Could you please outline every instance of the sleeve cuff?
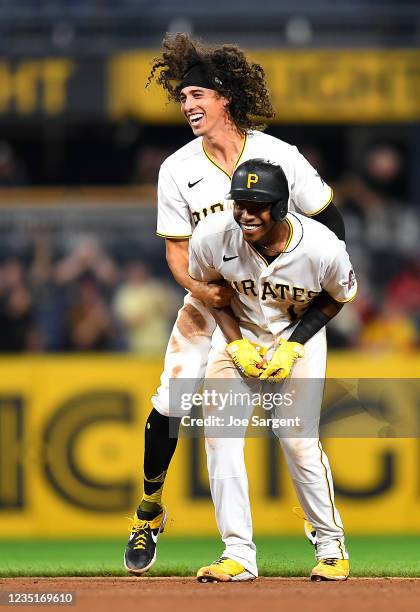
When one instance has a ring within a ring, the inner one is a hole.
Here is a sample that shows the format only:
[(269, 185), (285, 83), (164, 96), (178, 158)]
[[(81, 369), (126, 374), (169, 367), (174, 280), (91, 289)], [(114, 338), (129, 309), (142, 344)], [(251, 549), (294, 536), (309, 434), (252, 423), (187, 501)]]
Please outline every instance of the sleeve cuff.
[(305, 213), (307, 217), (311, 217), (311, 218), (319, 214), (325, 210), (331, 203), (333, 198), (333, 189), (330, 187), (331, 192), (328, 201), (316, 211), (314, 212), (309, 213)]
[(191, 238), (192, 234), (186, 235), (169, 235), (158, 232), (156, 232), (156, 235), (160, 237), (166, 238), (177, 239), (187, 239)]
[(346, 299), (339, 299), (335, 297), (332, 296), (335, 301), (343, 304), (352, 302), (356, 297), (357, 295), (358, 289), (358, 285), (356, 285), (356, 290), (352, 296)]

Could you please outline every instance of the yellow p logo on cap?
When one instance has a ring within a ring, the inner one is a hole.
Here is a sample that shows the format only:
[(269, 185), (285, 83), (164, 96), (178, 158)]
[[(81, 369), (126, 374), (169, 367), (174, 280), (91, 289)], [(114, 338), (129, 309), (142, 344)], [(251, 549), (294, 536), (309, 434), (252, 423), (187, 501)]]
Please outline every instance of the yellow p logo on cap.
[(252, 173), (248, 173), (247, 182), (247, 186), (248, 190), (252, 185), (257, 183), (259, 180), (259, 176), (256, 174)]

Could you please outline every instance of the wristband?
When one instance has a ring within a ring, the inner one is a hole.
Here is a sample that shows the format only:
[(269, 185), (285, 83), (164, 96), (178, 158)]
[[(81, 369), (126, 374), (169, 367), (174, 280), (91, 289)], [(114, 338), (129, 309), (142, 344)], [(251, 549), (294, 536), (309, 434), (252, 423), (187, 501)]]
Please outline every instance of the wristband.
[(330, 318), (315, 307), (304, 313), (288, 340), (290, 342), (297, 342), (301, 344), (304, 344), (318, 332), (323, 327), (330, 321)]

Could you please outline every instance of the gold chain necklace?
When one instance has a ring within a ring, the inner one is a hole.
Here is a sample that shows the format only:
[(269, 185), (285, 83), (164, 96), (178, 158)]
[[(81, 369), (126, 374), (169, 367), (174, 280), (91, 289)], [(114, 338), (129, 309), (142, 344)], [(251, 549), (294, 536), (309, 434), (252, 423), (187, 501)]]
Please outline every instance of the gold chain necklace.
[(272, 247), (268, 247), (264, 245), (257, 243), (255, 243), (255, 246), (265, 249), (265, 250), (273, 252), (274, 251), (273, 255), (277, 255), (280, 254), (281, 250), (277, 250)]

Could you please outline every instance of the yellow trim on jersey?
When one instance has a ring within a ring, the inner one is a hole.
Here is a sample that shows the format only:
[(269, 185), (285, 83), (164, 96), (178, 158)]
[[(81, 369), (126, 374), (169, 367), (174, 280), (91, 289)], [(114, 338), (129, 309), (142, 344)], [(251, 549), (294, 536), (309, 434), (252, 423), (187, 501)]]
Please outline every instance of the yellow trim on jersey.
[(352, 302), (356, 297), (357, 296), (358, 288), (358, 284), (356, 287), (356, 291), (354, 295), (353, 296), (349, 298), (344, 300), (340, 300), (334, 297), (333, 299), (337, 302), (343, 304)]
[[(233, 178), (227, 172), (212, 159), (206, 150), (204, 143), (204, 139), (203, 138), (202, 145), (203, 151), (208, 160), (215, 166), (220, 170), (230, 179)], [(247, 140), (247, 134), (245, 134), (245, 135), (241, 151), (236, 162), (235, 161), (234, 170), (235, 170), (238, 165), (244, 151)]]
[(173, 239), (180, 239), (178, 240), (184, 239), (191, 238), (192, 234), (181, 236), (170, 235), (162, 234), (158, 232), (156, 232), (156, 235), (160, 237), (168, 238)]
[[(292, 240), (293, 236), (293, 226), (289, 219), (287, 218), (284, 220), (288, 223), (290, 231), (288, 240), (283, 249), (283, 250), (279, 253), (274, 261), (275, 261), (286, 251), (290, 244)], [(256, 254), (260, 256), (263, 260), (267, 266), (271, 265), (264, 257), (251, 243), (247, 243), (256, 253)]]
[(326, 203), (318, 210), (316, 212), (310, 213), (305, 213), (306, 216), (311, 218), (319, 214), (325, 210), (331, 203), (333, 198), (333, 189), (330, 187), (331, 192), (330, 197)]
[(267, 266), (271, 265), (269, 263), (264, 257), (252, 244), (247, 242), (248, 246), (250, 246), (253, 251), (263, 260), (266, 265)]
[(285, 219), (288, 224), (290, 229), (290, 233), (289, 238), (284, 248), (280, 254), (279, 255), (279, 256), (283, 254), (286, 251), (290, 244), (292, 240), (293, 236), (293, 232), (294, 232), (292, 223), (290, 221), (287, 217), (286, 219)]

